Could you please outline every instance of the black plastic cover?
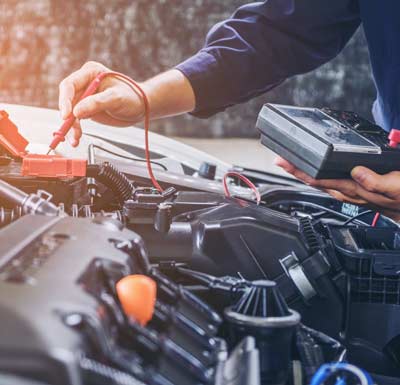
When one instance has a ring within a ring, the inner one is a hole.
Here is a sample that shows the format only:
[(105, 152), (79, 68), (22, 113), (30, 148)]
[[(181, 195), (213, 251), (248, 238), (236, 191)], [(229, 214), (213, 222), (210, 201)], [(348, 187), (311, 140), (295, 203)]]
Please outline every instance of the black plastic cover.
[[(370, 130), (353, 129), (358, 125), (349, 126), (348, 120), (341, 122), (336, 115), (332, 119), (324, 110), (312, 109), (306, 109), (269, 104), (265, 104), (258, 117), (257, 126), (261, 133), (261, 141), (265, 146), (292, 163), (312, 177), (319, 179), (342, 178), (350, 178), (350, 172), (356, 166), (365, 166), (379, 173), (385, 173), (400, 169), (400, 150), (392, 149), (382, 144), (382, 135), (387, 135), (382, 129), (370, 123), (369, 127), (374, 128), (375, 134)], [(317, 118), (297, 119), (295, 115), (289, 113), (292, 109), (296, 111), (314, 112)], [(354, 119), (359, 119), (360, 125), (367, 121), (354, 114)]]

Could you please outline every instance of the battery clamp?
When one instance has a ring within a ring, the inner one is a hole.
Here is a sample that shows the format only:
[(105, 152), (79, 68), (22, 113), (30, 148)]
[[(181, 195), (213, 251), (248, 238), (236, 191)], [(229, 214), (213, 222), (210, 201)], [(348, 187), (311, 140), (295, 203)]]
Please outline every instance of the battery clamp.
[(49, 178), (64, 178), (81, 177), (86, 176), (87, 165), (87, 161), (83, 159), (65, 158), (59, 155), (52, 155), (30, 154), (26, 149), (29, 143), (18, 131), (17, 127), (9, 118), (7, 111), (0, 111), (0, 145), (6, 150), (7, 154), (14, 159), (18, 159), (22, 161), (21, 172), (21, 176), (27, 176)]
[(261, 133), (261, 143), (312, 177), (318, 179), (350, 179), (352, 169), (357, 166), (364, 166), (380, 174), (400, 170), (400, 130), (393, 130), (389, 133), (378, 126), (352, 112), (334, 110), (326, 108), (304, 108), (273, 104), (265, 104), (258, 117), (257, 126)]

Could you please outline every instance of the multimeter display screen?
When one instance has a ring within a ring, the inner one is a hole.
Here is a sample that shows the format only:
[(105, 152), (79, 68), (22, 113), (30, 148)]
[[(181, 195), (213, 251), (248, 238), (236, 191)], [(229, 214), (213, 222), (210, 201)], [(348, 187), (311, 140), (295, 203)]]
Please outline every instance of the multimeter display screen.
[(305, 129), (313, 133), (328, 143), (330, 143), (336, 147), (345, 149), (346, 146), (369, 147), (376, 148), (377, 146), (350, 128), (347, 127), (328, 116), (320, 110), (312, 108), (299, 108), (287, 106), (279, 106), (275, 105), (274, 107), (283, 114), (300, 125)]

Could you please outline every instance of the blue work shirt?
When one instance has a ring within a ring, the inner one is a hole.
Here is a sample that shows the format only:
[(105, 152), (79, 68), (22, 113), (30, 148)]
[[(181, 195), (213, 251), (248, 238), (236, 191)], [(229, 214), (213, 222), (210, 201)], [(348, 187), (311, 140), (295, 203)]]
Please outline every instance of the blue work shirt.
[(400, 127), (400, 0), (268, 0), (244, 5), (235, 12), (231, 18), (218, 24), (212, 28), (207, 37), (205, 46), (195, 55), (176, 67), (186, 75), (192, 85), (196, 98), (196, 108), (193, 113), (200, 117), (207, 117), (232, 105), (246, 101), (270, 90), (292, 76), (308, 72), (320, 66), (333, 58), (340, 52), (362, 23), (368, 43), (373, 74), (377, 91), (377, 99), (374, 104), (373, 111), (377, 123), (387, 130)]

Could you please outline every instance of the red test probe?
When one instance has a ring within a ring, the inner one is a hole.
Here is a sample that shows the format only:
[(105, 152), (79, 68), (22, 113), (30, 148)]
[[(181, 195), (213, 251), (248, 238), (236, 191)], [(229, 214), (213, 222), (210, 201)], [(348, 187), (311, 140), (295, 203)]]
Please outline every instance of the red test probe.
[[(51, 143), (47, 155), (58, 146), (59, 143), (65, 141), (65, 137), (72, 127), (76, 119), (76, 118), (72, 113), (64, 122), (58, 131), (54, 132), (54, 138)], [(81, 96), (80, 101), (89, 96), (93, 95), (97, 90), (101, 82), (108, 73), (104, 72), (99, 74), (95, 78), (89, 85), (85, 91)]]

